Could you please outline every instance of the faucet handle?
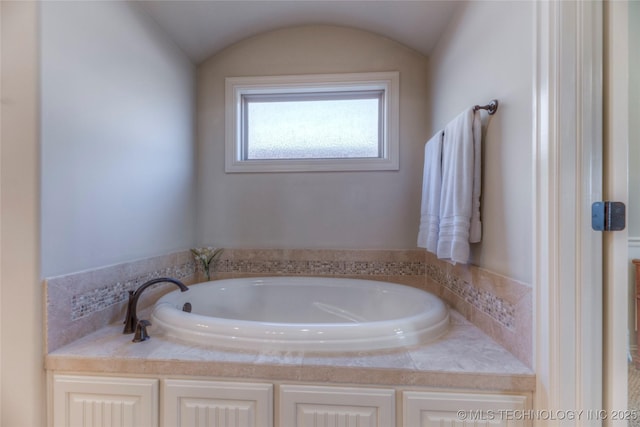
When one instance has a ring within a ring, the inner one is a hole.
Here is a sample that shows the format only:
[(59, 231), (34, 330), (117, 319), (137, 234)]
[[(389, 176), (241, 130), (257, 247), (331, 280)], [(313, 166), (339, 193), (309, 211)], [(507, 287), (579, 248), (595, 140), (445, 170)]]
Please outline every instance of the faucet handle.
[(134, 337), (132, 341), (135, 342), (139, 342), (144, 341), (150, 338), (150, 337), (147, 332), (147, 326), (151, 326), (151, 322), (143, 319), (138, 321), (135, 329), (135, 333)]

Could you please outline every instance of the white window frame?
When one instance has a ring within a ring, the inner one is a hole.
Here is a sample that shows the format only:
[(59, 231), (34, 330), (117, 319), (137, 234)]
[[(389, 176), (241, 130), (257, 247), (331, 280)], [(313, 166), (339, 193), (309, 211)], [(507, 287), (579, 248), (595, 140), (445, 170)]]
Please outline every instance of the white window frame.
[[(399, 72), (373, 72), (367, 73), (330, 74), (247, 77), (230, 77), (225, 79), (226, 88), (225, 93), (225, 169), (227, 173), (244, 172), (296, 172), (319, 171), (374, 171), (399, 169)], [(243, 158), (243, 132), (242, 113), (243, 95), (283, 95), (292, 94), (373, 91), (384, 91), (382, 98), (381, 157), (372, 158), (288, 159), (248, 160)]]

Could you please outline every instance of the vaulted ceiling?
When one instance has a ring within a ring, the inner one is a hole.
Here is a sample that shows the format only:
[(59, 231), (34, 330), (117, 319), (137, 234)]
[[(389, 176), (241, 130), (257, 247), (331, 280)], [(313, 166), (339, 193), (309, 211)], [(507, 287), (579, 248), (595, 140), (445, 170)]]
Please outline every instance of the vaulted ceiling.
[(461, 2), (453, 0), (416, 0), (412, 1), (398, 0), (292, 0), (288, 1), (270, 0), (247, 1), (243, 0), (220, 1), (212, 0), (197, 1), (185, 0), (147, 0), (136, 3), (155, 20), (158, 24), (190, 58), (194, 63), (198, 64), (228, 46), (248, 37), (264, 32), (286, 27), (311, 24), (320, 24), (346, 26), (377, 33), (395, 40), (426, 55), (430, 53)]

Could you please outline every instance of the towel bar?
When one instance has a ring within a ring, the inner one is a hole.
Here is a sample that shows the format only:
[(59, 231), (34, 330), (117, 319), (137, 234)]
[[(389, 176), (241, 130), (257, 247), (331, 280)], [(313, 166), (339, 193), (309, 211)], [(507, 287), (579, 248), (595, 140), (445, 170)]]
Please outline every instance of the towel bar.
[(494, 115), (497, 110), (499, 105), (498, 100), (494, 99), (495, 100), (491, 100), (489, 104), (483, 106), (477, 105), (474, 106), (474, 111), (476, 111), (480, 109), (487, 110), (489, 115)]

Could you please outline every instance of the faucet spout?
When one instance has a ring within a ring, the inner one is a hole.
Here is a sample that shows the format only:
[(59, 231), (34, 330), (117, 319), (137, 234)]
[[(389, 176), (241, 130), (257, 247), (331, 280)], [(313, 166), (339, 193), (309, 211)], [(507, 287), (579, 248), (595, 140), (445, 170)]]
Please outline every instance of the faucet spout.
[(180, 281), (172, 278), (156, 278), (146, 282), (134, 291), (129, 290), (129, 297), (126, 316), (125, 317), (123, 334), (133, 334), (138, 323), (137, 310), (137, 304), (140, 296), (145, 289), (155, 284), (165, 282), (172, 283), (179, 287), (182, 292), (188, 291), (190, 289)]

